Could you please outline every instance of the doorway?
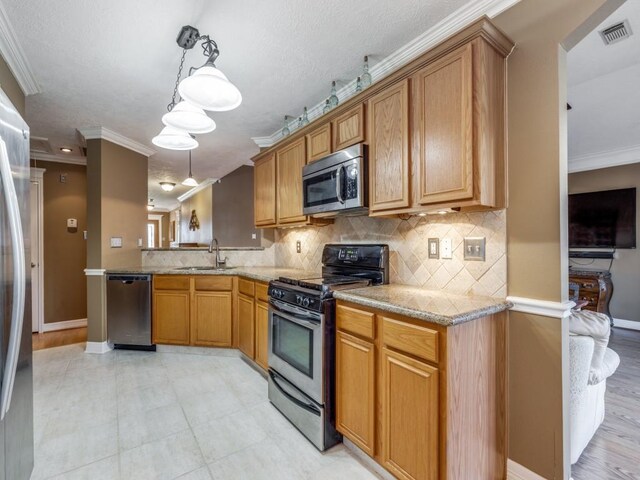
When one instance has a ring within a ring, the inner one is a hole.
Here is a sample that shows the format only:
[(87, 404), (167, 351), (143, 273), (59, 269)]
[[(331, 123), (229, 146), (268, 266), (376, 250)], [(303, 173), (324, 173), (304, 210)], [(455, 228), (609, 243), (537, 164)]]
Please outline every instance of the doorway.
[(31, 168), (30, 173), (30, 195), (31, 223), (30, 227), (31, 249), (30, 259), (31, 265), (32, 319), (32, 332), (42, 332), (44, 321), (44, 303), (43, 284), (44, 286), (43, 239), (43, 175), (46, 169), (36, 168)]
[(147, 248), (162, 248), (163, 246), (162, 223), (163, 219), (163, 215), (148, 215), (147, 228)]

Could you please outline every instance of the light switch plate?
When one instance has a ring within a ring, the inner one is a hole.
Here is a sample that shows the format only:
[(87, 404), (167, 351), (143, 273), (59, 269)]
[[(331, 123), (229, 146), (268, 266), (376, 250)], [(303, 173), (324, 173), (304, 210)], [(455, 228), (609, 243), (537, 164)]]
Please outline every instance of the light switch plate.
[(439, 259), (439, 239), (437, 238), (428, 238), (428, 258), (431, 259)]
[(449, 238), (443, 238), (441, 242), (441, 255), (442, 259), (451, 259), (452, 257), (452, 240)]
[(143, 247), (143, 240), (142, 238), (138, 238), (137, 245), (138, 243), (138, 247)]
[(486, 237), (465, 237), (463, 247), (464, 245), (464, 259), (470, 261), (485, 261), (486, 241)]
[(122, 237), (111, 237), (110, 240), (110, 247), (113, 248), (122, 248)]

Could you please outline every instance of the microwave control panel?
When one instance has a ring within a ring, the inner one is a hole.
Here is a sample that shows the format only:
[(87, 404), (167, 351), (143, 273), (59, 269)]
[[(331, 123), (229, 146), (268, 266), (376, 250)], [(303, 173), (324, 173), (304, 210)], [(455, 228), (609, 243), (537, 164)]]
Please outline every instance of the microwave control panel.
[(358, 165), (354, 161), (354, 163), (345, 167), (346, 173), (345, 200), (358, 198)]

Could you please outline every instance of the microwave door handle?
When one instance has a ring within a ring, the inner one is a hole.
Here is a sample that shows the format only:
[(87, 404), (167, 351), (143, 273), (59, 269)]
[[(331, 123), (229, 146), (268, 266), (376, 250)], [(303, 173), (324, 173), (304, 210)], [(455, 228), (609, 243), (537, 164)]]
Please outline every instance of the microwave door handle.
[(6, 364), (4, 368), (2, 384), (0, 395), (0, 421), (4, 418), (9, 409), (11, 400), (17, 367), (24, 316), (24, 311), (26, 280), (24, 243), (19, 206), (5, 142), (0, 137), (0, 174), (7, 207), (9, 228), (13, 251), (13, 292), (11, 320)]
[(343, 204), (345, 203), (342, 193), (342, 173), (344, 168), (345, 167), (341, 165), (336, 171), (336, 195), (339, 202)]

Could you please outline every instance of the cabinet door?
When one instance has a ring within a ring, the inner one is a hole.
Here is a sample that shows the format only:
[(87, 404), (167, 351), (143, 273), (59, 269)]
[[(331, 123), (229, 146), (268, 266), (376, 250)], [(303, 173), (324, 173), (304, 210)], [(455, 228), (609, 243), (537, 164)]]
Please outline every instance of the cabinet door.
[(244, 354), (253, 359), (254, 355), (254, 299), (243, 295), (238, 295), (237, 299), (238, 303), (238, 314), (239, 332), (238, 347)]
[(189, 291), (153, 292), (153, 342), (159, 344), (189, 345), (190, 339), (190, 296)]
[(360, 104), (343, 113), (333, 121), (335, 141), (334, 151), (343, 149), (360, 142), (363, 142), (365, 138), (364, 135), (365, 126), (364, 121), (364, 104)]
[(417, 97), (415, 102), (419, 125), (416, 135), (416, 141), (420, 143), (418, 165), (419, 204), (429, 204), (468, 199), (473, 198), (473, 124), (472, 46), (469, 44), (426, 67), (415, 75)]
[(331, 132), (331, 123), (327, 123), (307, 134), (307, 144), (308, 152), (307, 163), (317, 160), (332, 153)]
[(274, 226), (277, 220), (276, 213), (276, 162), (275, 155), (271, 155), (256, 162), (254, 168), (254, 218), (256, 226)]
[(375, 371), (375, 351), (373, 343), (359, 339), (341, 331), (337, 331), (336, 338), (336, 429), (351, 440), (370, 456), (375, 454), (374, 444), (375, 440), (374, 430), (375, 398), (374, 393), (375, 383), (374, 379)]
[(303, 212), (302, 170), (306, 162), (305, 138), (304, 137), (277, 151), (276, 155), (277, 161), (277, 206), (278, 224), (286, 224), (303, 222), (307, 219)]
[(382, 352), (382, 444), (382, 461), (384, 466), (400, 479), (437, 480), (438, 473), (438, 372), (435, 368), (389, 349), (383, 347)]
[(369, 153), (370, 197), (370, 208), (372, 212), (408, 207), (410, 196), (409, 185), (410, 181), (409, 148), (409, 88), (408, 79), (398, 84), (390, 87), (370, 98), (368, 107), (369, 117), (368, 125)]
[(194, 292), (193, 315), (191, 326), (191, 340), (193, 345), (205, 346), (228, 347), (232, 345), (232, 292)]
[(255, 305), (255, 362), (266, 370), (268, 367), (268, 338), (269, 334), (268, 325), (268, 304), (256, 300)]

